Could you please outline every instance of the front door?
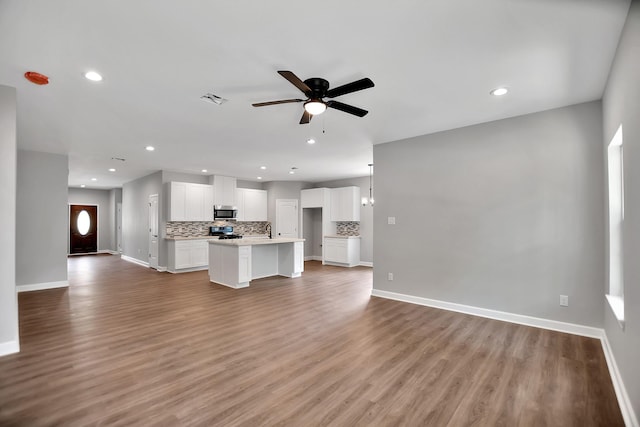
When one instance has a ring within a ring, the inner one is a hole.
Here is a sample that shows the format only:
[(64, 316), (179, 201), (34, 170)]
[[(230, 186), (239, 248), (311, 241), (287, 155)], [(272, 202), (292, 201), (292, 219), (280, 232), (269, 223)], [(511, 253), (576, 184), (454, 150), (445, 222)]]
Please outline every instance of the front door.
[(298, 224), (299, 220), (298, 213), (298, 199), (276, 199), (276, 229), (277, 237), (286, 238), (298, 238)]
[(93, 253), (97, 252), (97, 206), (83, 205), (70, 205), (70, 254), (87, 253)]

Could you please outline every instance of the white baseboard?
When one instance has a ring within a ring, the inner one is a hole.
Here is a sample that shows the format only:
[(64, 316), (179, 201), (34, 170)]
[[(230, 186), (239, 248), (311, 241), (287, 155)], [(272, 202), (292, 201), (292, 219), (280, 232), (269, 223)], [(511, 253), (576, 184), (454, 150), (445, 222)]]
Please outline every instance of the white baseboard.
[[(163, 271), (167, 271), (170, 273), (174, 274), (178, 274), (192, 272), (199, 271), (208, 270), (208, 266), (199, 266), (201, 267), (196, 267), (181, 269), (176, 270), (174, 269), (167, 269), (167, 267), (161, 267), (165, 269)], [(158, 271), (161, 271), (159, 268)]]
[(45, 282), (41, 283), (20, 285), (16, 285), (16, 291), (19, 292), (35, 291), (42, 290), (68, 287), (69, 285), (68, 280), (63, 280), (65, 281)]
[(129, 262), (140, 265), (141, 266), (149, 268), (149, 263), (147, 262), (142, 261), (122, 254), (121, 256), (121, 260), (122, 259)]
[(105, 253), (113, 255), (119, 255), (119, 252), (112, 250), (101, 250), (97, 252), (100, 253)]
[(218, 282), (211, 280), (210, 281), (211, 283), (218, 284), (227, 287), (231, 288), (236, 289), (246, 288), (249, 287), (249, 282), (248, 282), (241, 284), (234, 285), (225, 283)]
[(165, 266), (159, 266), (156, 270), (159, 272), (165, 272), (167, 271), (167, 267)]
[(322, 256), (305, 256), (304, 259), (304, 261), (322, 261)]
[(374, 296), (421, 305), (493, 319), (551, 330), (600, 339), (604, 331), (600, 328), (592, 327), (557, 321), (500, 311), (459, 304), (386, 291), (373, 289), (371, 294)]
[(15, 341), (11, 341), (0, 343), (0, 356), (3, 356), (11, 354), (18, 353), (20, 350), (19, 342), (14, 340)]
[(620, 373), (606, 334), (604, 330), (601, 339), (603, 350), (616, 395), (625, 424), (628, 427), (639, 427), (638, 419), (634, 411), (629, 397), (626, 390), (622, 377)]
[(359, 266), (372, 267), (373, 267), (373, 262), (369, 262), (361, 261), (359, 264)]

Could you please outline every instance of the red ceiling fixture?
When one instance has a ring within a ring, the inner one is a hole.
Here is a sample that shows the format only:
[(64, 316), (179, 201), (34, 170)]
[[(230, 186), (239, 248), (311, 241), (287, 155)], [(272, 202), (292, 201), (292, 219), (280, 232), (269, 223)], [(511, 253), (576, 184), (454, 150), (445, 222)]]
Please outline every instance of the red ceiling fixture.
[(24, 75), (26, 79), (35, 84), (40, 85), (45, 85), (49, 83), (49, 78), (45, 75), (35, 72), (31, 71), (27, 71)]

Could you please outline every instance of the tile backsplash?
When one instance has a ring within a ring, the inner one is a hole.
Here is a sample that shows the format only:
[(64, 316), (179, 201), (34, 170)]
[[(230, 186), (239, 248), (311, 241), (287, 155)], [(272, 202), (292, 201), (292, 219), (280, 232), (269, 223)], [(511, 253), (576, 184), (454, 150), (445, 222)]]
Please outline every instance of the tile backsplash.
[(360, 236), (359, 227), (360, 226), (359, 222), (353, 221), (342, 221), (336, 223), (336, 234), (343, 236)]
[(269, 222), (265, 221), (248, 222), (242, 221), (215, 221), (211, 222), (166, 222), (166, 237), (195, 237), (208, 235), (210, 226), (234, 226), (234, 233), (244, 235), (258, 235), (269, 234), (264, 230)]

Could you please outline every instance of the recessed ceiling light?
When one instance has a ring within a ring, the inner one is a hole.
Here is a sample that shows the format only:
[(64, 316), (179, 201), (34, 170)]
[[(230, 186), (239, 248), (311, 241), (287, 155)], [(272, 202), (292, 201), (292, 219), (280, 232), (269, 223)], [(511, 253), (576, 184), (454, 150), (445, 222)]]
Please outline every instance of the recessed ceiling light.
[(205, 169), (200, 170), (204, 173), (209, 172), (207, 171), (209, 170)]
[(505, 87), (501, 87), (494, 89), (491, 91), (490, 92), (491, 95), (496, 96), (502, 96), (508, 93), (508, 89)]
[(152, 146), (147, 146), (144, 148), (148, 151), (153, 151), (156, 149)]
[(93, 177), (95, 178), (91, 178), (91, 181), (97, 181), (97, 178)]
[(307, 143), (310, 144), (315, 144), (316, 140), (315, 142), (315, 139), (311, 138), (307, 140)]
[(82, 188), (85, 188), (87, 186), (83, 184), (79, 186)]
[(260, 176), (258, 176), (257, 179), (260, 180), (263, 178)]
[(114, 172), (117, 170), (115, 168), (111, 168), (110, 167), (109, 172)]
[(268, 168), (265, 166), (261, 166), (260, 169), (265, 170)]
[(293, 174), (296, 172), (294, 170), (290, 170), (289, 173), (289, 174)]
[(94, 71), (89, 71), (85, 73), (85, 78), (87, 78), (89, 80), (96, 82), (102, 81), (103, 77), (98, 73)]

